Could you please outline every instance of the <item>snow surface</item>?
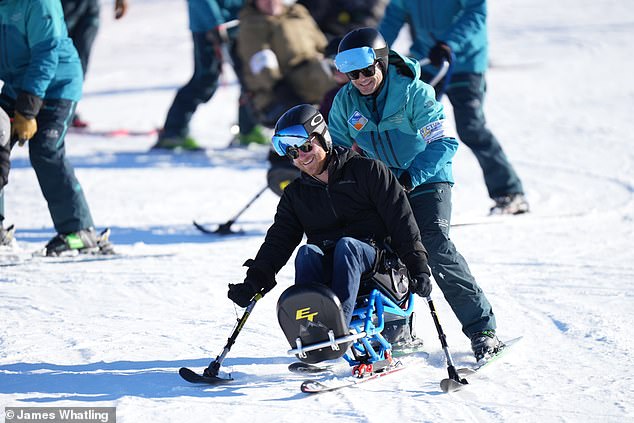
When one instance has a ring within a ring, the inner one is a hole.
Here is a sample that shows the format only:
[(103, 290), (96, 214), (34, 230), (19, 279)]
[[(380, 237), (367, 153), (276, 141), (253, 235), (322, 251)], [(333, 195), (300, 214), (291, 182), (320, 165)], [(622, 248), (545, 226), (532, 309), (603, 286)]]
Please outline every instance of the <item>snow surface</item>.
[[(279, 272), (279, 286), (258, 304), (222, 367), (236, 381), (223, 387), (193, 387), (180, 379), (176, 369), (185, 365), (201, 371), (222, 349), (240, 313), (226, 297), (226, 284), (243, 280), (243, 262), (254, 255), (273, 216), (278, 198), (268, 190), (234, 225), (248, 230), (246, 236), (229, 238), (207, 237), (191, 227), (192, 218), (213, 225), (229, 221), (265, 184), (266, 149), (225, 149), (237, 112), (237, 85), (229, 70), (214, 98), (196, 113), (191, 132), (208, 149), (207, 154), (147, 153), (155, 139), (151, 136), (108, 138), (69, 134), (66, 148), (85, 191), (98, 228), (112, 227), (112, 239), (125, 259), (60, 263), (37, 260), (17, 264), (4, 256), (0, 273), (0, 406), (117, 406), (118, 422), (221, 422), (362, 421), (613, 422), (634, 421), (633, 357), (634, 287), (634, 155), (632, 147), (634, 100), (634, 14), (629, 0), (490, 1), (491, 65), (486, 110), (489, 123), (522, 178), (534, 212), (484, 225), (454, 227), (451, 235), (495, 309), (501, 338), (524, 337), (511, 353), (458, 394), (442, 394), (438, 382), (447, 375), (444, 356), (425, 303), (417, 302), (418, 334), (424, 338), (430, 357), (411, 356), (405, 372), (341, 392), (309, 397), (299, 392), (301, 377), (286, 372), (288, 345), (277, 323), (275, 308), (278, 295), (292, 283), (292, 265)], [(177, 87), (188, 80), (192, 67), (185, 1), (135, 0), (123, 21), (113, 21), (110, 2), (104, 3), (102, 22), (79, 110), (95, 129), (160, 127)], [(17, 149), (6, 197), (6, 223), (15, 223), (22, 255), (41, 247), (55, 232), (24, 149)], [(455, 162), (454, 223), (483, 219), (490, 205), (478, 165), (467, 147), (461, 147)], [(473, 363), (469, 346), (438, 288), (433, 295), (456, 364), (461, 366)]]

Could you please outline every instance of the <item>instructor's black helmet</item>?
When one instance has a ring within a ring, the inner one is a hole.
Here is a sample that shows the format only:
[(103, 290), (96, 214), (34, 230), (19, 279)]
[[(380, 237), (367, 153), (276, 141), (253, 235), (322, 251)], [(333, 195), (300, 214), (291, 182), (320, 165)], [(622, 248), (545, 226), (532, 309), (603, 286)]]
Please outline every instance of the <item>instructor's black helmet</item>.
[(273, 147), (280, 156), (286, 155), (286, 149), (290, 146), (298, 147), (306, 142), (312, 133), (317, 134), (323, 148), (328, 154), (332, 149), (332, 140), (330, 135), (323, 115), (313, 106), (306, 104), (302, 104), (293, 107), (286, 112), (280, 117), (275, 126), (275, 132), (272, 138)]
[(371, 60), (377, 60), (381, 63), (383, 71), (387, 71), (388, 64), (389, 48), (383, 36), (375, 28), (365, 27), (352, 30), (343, 37), (338, 47), (338, 54), (334, 61), (341, 72), (347, 72), (366, 67), (372, 63)]

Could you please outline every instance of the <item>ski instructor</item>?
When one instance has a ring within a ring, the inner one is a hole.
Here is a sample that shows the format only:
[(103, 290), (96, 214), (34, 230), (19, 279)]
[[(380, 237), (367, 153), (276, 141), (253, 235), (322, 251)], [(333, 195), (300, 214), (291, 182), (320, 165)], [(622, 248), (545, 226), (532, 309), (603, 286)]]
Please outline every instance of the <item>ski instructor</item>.
[(429, 253), (429, 261), (434, 278), (462, 325), (463, 333), (470, 338), (472, 350), (477, 360), (496, 352), (501, 345), (495, 333), (496, 323), (492, 307), (470, 271), (465, 259), (457, 250), (449, 236), (451, 214), (452, 160), (458, 146), (457, 140), (448, 134), (443, 105), (436, 100), (433, 88), (420, 79), (421, 71), (419, 63), (390, 50), (383, 36), (374, 28), (359, 28), (348, 33), (340, 42), (335, 64), (340, 71), (346, 73), (350, 81), (336, 94), (329, 118), (334, 143), (350, 147), (356, 143), (368, 157), (380, 160), (388, 166), (404, 187), (421, 234), (423, 244)]
[(298, 105), (287, 111), (277, 122), (272, 142), (277, 154), (288, 157), (301, 172), (301, 176), (289, 184), (283, 192), (272, 224), (255, 258), (244, 263), (248, 268), (244, 282), (229, 285), (228, 297), (241, 307), (246, 307), (257, 293), (264, 295), (276, 285), (275, 275), (287, 262), (306, 233), (308, 243), (299, 248), (295, 261), (295, 284), (322, 283), (329, 286), (341, 301), (346, 325), (350, 323), (362, 275), (372, 269), (379, 249), (390, 236), (390, 245), (406, 266), (410, 274), (410, 290), (423, 297), (429, 296), (432, 288), (426, 253), (411, 209), (405, 193), (395, 177), (383, 163), (363, 157), (351, 150), (333, 145), (325, 120), (318, 110), (308, 105)]

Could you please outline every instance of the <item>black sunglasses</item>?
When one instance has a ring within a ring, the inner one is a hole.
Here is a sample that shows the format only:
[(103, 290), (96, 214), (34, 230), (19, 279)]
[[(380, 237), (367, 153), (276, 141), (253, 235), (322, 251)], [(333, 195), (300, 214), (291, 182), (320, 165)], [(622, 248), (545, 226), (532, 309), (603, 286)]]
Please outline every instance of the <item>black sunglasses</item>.
[(351, 80), (357, 80), (362, 73), (364, 77), (371, 77), (375, 75), (376, 71), (376, 66), (377, 62), (375, 61), (374, 63), (365, 68), (351, 71), (350, 72), (346, 72), (347, 77)]
[(306, 140), (303, 144), (297, 147), (293, 146), (289, 146), (286, 150), (286, 154), (289, 158), (293, 160), (299, 158), (299, 150), (305, 153), (311, 152), (313, 147), (312, 142), (314, 138), (312, 136)]

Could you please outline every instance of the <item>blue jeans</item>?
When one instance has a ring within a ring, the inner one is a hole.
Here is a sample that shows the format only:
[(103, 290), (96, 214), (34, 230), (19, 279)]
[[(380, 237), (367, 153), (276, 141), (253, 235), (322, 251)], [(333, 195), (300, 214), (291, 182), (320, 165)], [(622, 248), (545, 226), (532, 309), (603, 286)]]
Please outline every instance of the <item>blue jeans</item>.
[(483, 104), (486, 91), (486, 82), (483, 74), (471, 73), (453, 74), (445, 93), (453, 106), (456, 127), (460, 140), (471, 149), (480, 165), (489, 196), (493, 198), (512, 193), (524, 193), (521, 181), (510, 162), (497, 139), (487, 126), (483, 108)]
[(325, 252), (315, 245), (307, 244), (299, 248), (295, 261), (295, 284), (302, 284), (319, 283), (330, 287), (337, 296), (341, 302), (346, 325), (350, 323), (360, 285), (361, 275), (372, 269), (376, 258), (376, 251), (374, 247), (362, 241), (348, 237), (343, 237), (337, 241), (333, 250)]
[(449, 183), (435, 183), (418, 186), (408, 195), (421, 235), (423, 244), (427, 250), (429, 266), (436, 282), (461, 324), (463, 333), (469, 337), (473, 334), (484, 330), (496, 328), (495, 317), (490, 303), (472, 275), (465, 259), (458, 251), (449, 237), (449, 231), (451, 215), (451, 187)]

